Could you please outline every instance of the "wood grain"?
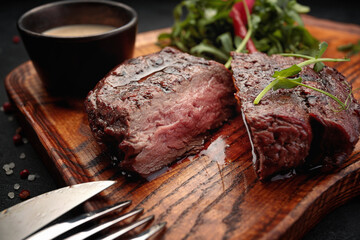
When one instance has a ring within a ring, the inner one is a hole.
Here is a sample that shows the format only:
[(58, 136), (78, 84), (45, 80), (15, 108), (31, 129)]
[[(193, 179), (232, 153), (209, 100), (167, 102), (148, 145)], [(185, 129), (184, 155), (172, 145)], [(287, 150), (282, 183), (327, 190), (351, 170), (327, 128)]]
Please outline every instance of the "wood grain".
[[(9, 96), (17, 108), (19, 115), (19, 119), (30, 137), (33, 144), (41, 154), (46, 164), (61, 181), (67, 185), (96, 180), (112, 179), (117, 181), (116, 185), (86, 204), (87, 211), (130, 198), (133, 202), (132, 207), (144, 207), (146, 215), (155, 214), (155, 222), (167, 221), (167, 230), (161, 237), (165, 239), (299, 239), (323, 217), (330, 211), (360, 193), (360, 178), (359, 143), (347, 162), (331, 174), (310, 173), (306, 174), (298, 174), (292, 178), (263, 183), (259, 182), (253, 170), (251, 148), (246, 131), (240, 116), (234, 118), (213, 134), (201, 153), (194, 157), (185, 159), (171, 167), (164, 173), (152, 181), (146, 181), (124, 176), (122, 171), (112, 166), (106, 152), (101, 151), (91, 134), (81, 99), (65, 99), (48, 95), (36, 73), (31, 62), (26, 62), (12, 71), (4, 81)], [(306, 17), (305, 21), (310, 32), (320, 39), (329, 42), (328, 56), (342, 57), (344, 53), (336, 52), (336, 46), (360, 40), (360, 27)], [(137, 38), (135, 57), (160, 50), (154, 43), (158, 34), (168, 29), (139, 34)], [(356, 88), (360, 87), (360, 57), (355, 55), (350, 62), (332, 64), (349, 79)], [(356, 91), (355, 95), (358, 100), (359, 95)]]

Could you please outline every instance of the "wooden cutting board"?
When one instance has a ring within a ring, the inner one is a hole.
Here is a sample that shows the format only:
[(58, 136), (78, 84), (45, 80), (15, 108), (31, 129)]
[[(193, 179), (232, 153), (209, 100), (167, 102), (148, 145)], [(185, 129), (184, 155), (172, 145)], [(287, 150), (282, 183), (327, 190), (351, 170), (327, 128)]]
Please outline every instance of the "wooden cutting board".
[[(8, 94), (18, 110), (21, 123), (28, 132), (33, 144), (42, 155), (45, 162), (55, 175), (67, 185), (90, 181), (112, 179), (118, 181), (115, 185), (86, 205), (87, 211), (128, 199), (133, 200), (132, 207), (144, 207), (146, 215), (155, 214), (155, 222), (167, 221), (167, 231), (161, 236), (166, 239), (299, 239), (327, 213), (344, 202), (360, 193), (360, 164), (359, 143), (348, 161), (335, 172), (326, 175), (318, 173), (299, 174), (291, 178), (263, 183), (258, 181), (252, 165), (251, 147), (241, 117), (236, 117), (215, 132), (199, 155), (184, 160), (172, 166), (164, 173), (151, 181), (129, 178), (123, 175), (122, 171), (112, 166), (106, 153), (101, 151), (91, 134), (83, 107), (83, 101), (78, 99), (65, 99), (52, 97), (47, 94), (30, 61), (16, 68), (7, 76), (5, 83)], [(305, 21), (310, 32), (318, 38), (329, 43), (327, 56), (344, 57), (343, 53), (336, 51), (337, 46), (351, 42), (355, 44), (360, 38), (360, 26), (342, 24), (306, 17)], [(352, 57), (351, 62), (333, 64), (356, 88), (360, 87), (360, 55)], [(160, 50), (155, 44), (157, 36), (162, 30), (138, 34), (135, 56), (151, 53)], [(357, 91), (355, 97), (360, 97)]]

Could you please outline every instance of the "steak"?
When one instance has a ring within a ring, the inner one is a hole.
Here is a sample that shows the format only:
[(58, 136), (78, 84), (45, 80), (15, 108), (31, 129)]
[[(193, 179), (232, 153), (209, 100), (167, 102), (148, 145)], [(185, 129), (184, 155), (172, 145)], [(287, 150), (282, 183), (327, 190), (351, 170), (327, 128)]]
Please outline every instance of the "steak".
[(250, 139), (253, 145), (254, 165), (258, 176), (262, 180), (280, 173), (284, 173), (302, 166), (307, 168), (318, 167), (325, 169), (330, 169), (344, 162), (352, 152), (359, 138), (360, 124), (360, 109), (358, 103), (352, 96), (351, 87), (346, 81), (345, 77), (333, 68), (325, 67), (318, 73), (313, 70), (311, 66), (305, 66), (299, 75), (303, 79), (303, 83), (328, 92), (338, 97), (342, 102), (349, 101), (349, 108), (338, 112), (338, 104), (327, 96), (316, 91), (300, 86), (290, 89), (280, 89), (276, 91), (269, 91), (262, 99), (259, 105), (253, 105), (254, 98), (273, 80), (273, 73), (297, 63), (302, 60), (277, 55), (269, 56), (262, 53), (245, 54), (237, 53), (232, 53), (232, 67), (234, 80), (237, 90), (236, 97), (240, 103), (244, 120), (247, 127)]
[(128, 60), (116, 68), (103, 78), (88, 95), (85, 104), (89, 122), (92, 131), (99, 144), (115, 151), (116, 157), (121, 158), (120, 165), (123, 169), (132, 171), (146, 177), (168, 165), (178, 159), (200, 150), (209, 131), (218, 127), (233, 114), (236, 103), (234, 96), (235, 88), (233, 84), (232, 75), (224, 66), (214, 61), (210, 61), (190, 55), (168, 47), (157, 53)]

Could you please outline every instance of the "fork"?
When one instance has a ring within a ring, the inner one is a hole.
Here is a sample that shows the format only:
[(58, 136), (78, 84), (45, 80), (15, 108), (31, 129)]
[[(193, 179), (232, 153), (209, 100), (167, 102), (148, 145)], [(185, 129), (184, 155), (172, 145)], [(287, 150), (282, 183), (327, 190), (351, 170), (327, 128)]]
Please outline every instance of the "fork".
[[(27, 240), (35, 240), (52, 239), (57, 237), (81, 225), (94, 219), (98, 218), (116, 210), (123, 209), (131, 204), (131, 200), (122, 202), (91, 212), (83, 214), (72, 219), (59, 223), (55, 224), (43, 229), (28, 237)], [(79, 232), (73, 234), (64, 239), (70, 240), (83, 239), (87, 238), (101, 231), (108, 229), (115, 224), (125, 220), (131, 217), (139, 215), (143, 212), (144, 208), (137, 208), (116, 218), (101, 224)], [(115, 239), (121, 236), (142, 225), (148, 224), (150, 222), (154, 219), (154, 215), (152, 215), (139, 220), (138, 220), (110, 234), (102, 239), (107, 240)], [(143, 240), (147, 239), (156, 234), (165, 228), (167, 222), (161, 222), (161, 223), (154, 225), (131, 239), (134, 240)]]

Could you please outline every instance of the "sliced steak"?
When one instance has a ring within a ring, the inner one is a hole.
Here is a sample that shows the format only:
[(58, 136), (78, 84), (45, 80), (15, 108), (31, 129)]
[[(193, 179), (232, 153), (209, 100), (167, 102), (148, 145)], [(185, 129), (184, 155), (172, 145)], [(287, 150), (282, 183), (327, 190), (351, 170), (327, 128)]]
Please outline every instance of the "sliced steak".
[[(259, 105), (254, 105), (253, 102), (257, 95), (273, 80), (272, 76), (274, 71), (283, 69), (299, 62), (301, 60), (292, 58), (274, 55), (270, 57), (262, 53), (246, 54), (233, 53), (232, 70), (237, 91), (236, 96), (240, 103), (245, 122), (248, 128), (249, 136), (253, 144), (255, 169), (260, 179), (265, 179), (275, 174), (290, 170), (305, 165), (309, 167), (320, 166), (327, 168), (338, 165), (344, 161), (352, 152), (359, 138), (360, 124), (360, 109), (356, 100), (352, 97), (348, 110), (337, 111), (338, 105), (334, 100), (316, 91), (302, 87), (298, 87), (290, 89), (280, 89), (276, 91), (269, 91), (262, 99)], [(328, 67), (317, 73), (308, 65), (299, 74), (305, 84), (324, 90), (336, 96), (345, 103), (352, 88), (346, 81), (345, 77), (332, 68)]]
[(166, 48), (158, 53), (132, 59), (119, 66), (98, 83), (96, 87), (88, 95), (85, 104), (91, 129), (99, 144), (115, 150), (121, 158), (120, 167), (136, 172), (145, 177), (184, 156), (200, 149), (209, 130), (219, 127), (226, 120), (233, 114), (236, 103), (234, 96), (235, 90), (232, 79), (232, 74), (222, 65), (216, 62), (192, 56), (171, 48)]

